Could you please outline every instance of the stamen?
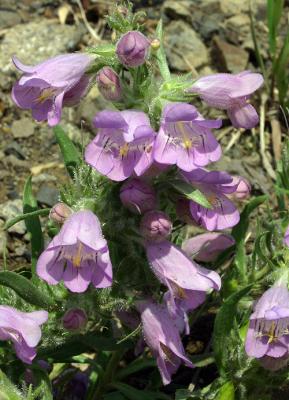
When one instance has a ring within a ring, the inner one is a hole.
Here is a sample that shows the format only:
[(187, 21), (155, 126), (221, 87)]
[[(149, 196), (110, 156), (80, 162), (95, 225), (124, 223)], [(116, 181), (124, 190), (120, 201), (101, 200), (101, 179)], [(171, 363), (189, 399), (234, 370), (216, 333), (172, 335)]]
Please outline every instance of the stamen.
[(51, 98), (54, 97), (57, 90), (57, 89), (49, 87), (44, 89), (43, 89), (40, 94), (35, 100), (36, 103), (41, 104), (45, 102), (46, 100)]
[(124, 145), (120, 146), (119, 151), (119, 155), (122, 157), (128, 156), (127, 155), (129, 151), (129, 146), (126, 142)]

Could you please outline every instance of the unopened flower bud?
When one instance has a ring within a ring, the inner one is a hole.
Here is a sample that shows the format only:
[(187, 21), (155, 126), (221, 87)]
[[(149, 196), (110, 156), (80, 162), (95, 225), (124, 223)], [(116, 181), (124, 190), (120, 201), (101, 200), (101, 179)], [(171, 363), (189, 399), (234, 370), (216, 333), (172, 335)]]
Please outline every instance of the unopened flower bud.
[(59, 202), (54, 205), (50, 211), (49, 216), (49, 217), (51, 220), (61, 224), (63, 224), (68, 217), (72, 214), (72, 211), (70, 207), (65, 204), (66, 203)]
[(112, 68), (108, 67), (103, 67), (98, 73), (96, 77), (96, 79), (98, 86), (99, 90), (105, 99), (112, 101), (117, 101), (121, 99), (121, 89), (119, 76), (117, 74)]
[(170, 235), (172, 228), (172, 223), (168, 216), (164, 212), (158, 211), (150, 211), (145, 214), (142, 218), (140, 225), (140, 231), (143, 237), (149, 240), (155, 241), (156, 242), (160, 242), (166, 239), (168, 235)]
[(151, 41), (151, 45), (150, 43), (152, 49), (154, 50), (158, 50), (160, 47), (160, 43), (159, 39), (155, 39)]
[(132, 212), (134, 213), (141, 214), (151, 210), (155, 208), (157, 202), (156, 198), (156, 194), (152, 186), (141, 180), (137, 179), (131, 179), (123, 184), (120, 190), (120, 197), (122, 204)]
[(230, 186), (236, 186), (236, 188), (234, 192), (227, 196), (233, 200), (243, 200), (247, 199), (250, 195), (251, 190), (251, 186), (248, 180), (243, 177), (239, 176), (232, 176), (233, 180)]
[(150, 44), (149, 40), (141, 33), (137, 31), (130, 31), (123, 35), (117, 43), (116, 52), (119, 59), (122, 64), (128, 67), (137, 67), (141, 65), (145, 62)]
[(79, 330), (85, 326), (87, 322), (87, 316), (84, 310), (79, 308), (70, 308), (64, 315), (62, 320), (63, 324), (63, 327), (68, 330), (74, 331), (75, 330)]

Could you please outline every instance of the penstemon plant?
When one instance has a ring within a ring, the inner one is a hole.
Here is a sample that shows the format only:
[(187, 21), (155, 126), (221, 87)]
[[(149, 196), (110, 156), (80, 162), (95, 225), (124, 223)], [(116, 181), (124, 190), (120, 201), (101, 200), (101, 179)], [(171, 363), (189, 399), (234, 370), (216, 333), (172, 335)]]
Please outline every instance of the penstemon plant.
[[(172, 76), (167, 63), (163, 45), (162, 22), (158, 24), (154, 39), (150, 39), (142, 33), (141, 14), (133, 14), (129, 6), (116, 8), (106, 21), (114, 32), (114, 43), (87, 49), (86, 53), (60, 55), (34, 66), (26, 66), (14, 56), (13, 62), (22, 75), (12, 88), (12, 99), (20, 108), (29, 109), (35, 121), (46, 121), (53, 129), (71, 180), (62, 188), (60, 201), (51, 209), (38, 209), (32, 193), (31, 180), (27, 181), (24, 191), (24, 213), (6, 224), (6, 228), (24, 219), (31, 235), (32, 257), (31, 271), (16, 272), (0, 271), (0, 357), (1, 363), (0, 392), (4, 399), (53, 399), (69, 398), (65, 391), (71, 384), (76, 396), (89, 400), (171, 399), (176, 391), (176, 399), (250, 399), (262, 394), (262, 399), (269, 398), (267, 383), (256, 389), (255, 381), (287, 365), (289, 354), (289, 297), (286, 266), (287, 251), (283, 243), (273, 249), (269, 240), (261, 251), (265, 230), (258, 233), (253, 252), (248, 256), (244, 250), (250, 214), (266, 200), (266, 196), (257, 197), (248, 202), (240, 216), (237, 205), (250, 197), (250, 183), (244, 178), (211, 168), (211, 164), (221, 159), (222, 151), (213, 130), (221, 127), (223, 121), (206, 119), (192, 103), (196, 96), (212, 107), (226, 111), (234, 127), (250, 129), (258, 125), (259, 117), (248, 98), (263, 85), (263, 75), (248, 71), (232, 74), (220, 73), (192, 80), (190, 76)], [(97, 135), (84, 149), (72, 143), (60, 125), (62, 108), (77, 105), (95, 83), (108, 104), (107, 109), (97, 112), (93, 120)], [(218, 309), (212, 338), (202, 356), (193, 356), (187, 352), (184, 343), (192, 327), (208, 309)], [(220, 374), (208, 387), (194, 386), (195, 372), (188, 372), (189, 379), (167, 391), (163, 389), (182, 364), (191, 369), (204, 366), (215, 363)], [(279, 166), (279, 178), (276, 193), (284, 212), (284, 194), (287, 190), (286, 159)], [(266, 233), (274, 234), (277, 223), (269, 213)], [(271, 388), (287, 381), (283, 374), (270, 381)], [(191, 237), (192, 227), (199, 227), (208, 232)], [(40, 222), (40, 217), (50, 214), (46, 229)], [(258, 301), (250, 318), (250, 306), (259, 295)], [(22, 391), (11, 383), (7, 376), (16, 384), (22, 383)], [(44, 247), (44, 230), (50, 239)], [(264, 288), (274, 283), (260, 298)], [(76, 364), (83, 365), (83, 369), (75, 369)], [(133, 373), (138, 384), (133, 385)], [(287, 230), (285, 245), (289, 243)]]

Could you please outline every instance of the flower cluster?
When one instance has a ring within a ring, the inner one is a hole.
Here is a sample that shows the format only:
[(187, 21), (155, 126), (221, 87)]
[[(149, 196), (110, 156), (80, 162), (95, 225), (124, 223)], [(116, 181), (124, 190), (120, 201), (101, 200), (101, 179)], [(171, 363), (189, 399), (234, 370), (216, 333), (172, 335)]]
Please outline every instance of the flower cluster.
[[(199, 265), (195, 261), (213, 262), (223, 250), (234, 245), (234, 239), (227, 233), (212, 232), (231, 228), (239, 222), (239, 212), (233, 201), (247, 198), (251, 188), (245, 178), (232, 176), (223, 171), (209, 170), (209, 164), (220, 159), (222, 152), (213, 130), (221, 127), (222, 123), (220, 119), (211, 120), (204, 118), (195, 106), (183, 101), (175, 102), (165, 101), (159, 117), (153, 120), (147, 109), (138, 102), (125, 108), (127, 80), (124, 74), (138, 75), (133, 72), (139, 67), (144, 74), (147, 59), (157, 46), (140, 32), (133, 30), (121, 35), (115, 47), (114, 62), (95, 71), (93, 55), (83, 54), (61, 55), (31, 67), (23, 64), (14, 57), (14, 64), (24, 74), (13, 87), (12, 98), (19, 107), (32, 110), (32, 117), (38, 121), (47, 120), (52, 127), (60, 122), (62, 106), (70, 106), (79, 102), (94, 81), (105, 99), (115, 102), (116, 109), (99, 111), (92, 122), (97, 134), (85, 149), (84, 159), (91, 168), (117, 185), (120, 202), (135, 221), (140, 243), (146, 255), (146, 262), (158, 281), (162, 291), (148, 298), (145, 294), (137, 293), (135, 306), (141, 317), (144, 339), (156, 359), (164, 384), (168, 384), (181, 363), (193, 367), (183, 347), (181, 335), (189, 332), (188, 314), (205, 301), (207, 294), (221, 289), (221, 279), (217, 272)], [(91, 209), (81, 209), (58, 202), (51, 211), (50, 218), (62, 226), (38, 259), (36, 271), (39, 277), (50, 285), (56, 285), (61, 281), (68, 290), (75, 293), (85, 293), (91, 284), (96, 289), (109, 288), (113, 283), (113, 268), (110, 258), (109, 243), (102, 234), (103, 224)], [(201, 78), (192, 84), (190, 89), (181, 91), (184, 99), (192, 92), (198, 94), (208, 105), (226, 110), (235, 127), (251, 128), (259, 122), (255, 108), (248, 103), (249, 96), (263, 84), (263, 77), (259, 74), (246, 71), (239, 74), (219, 74)], [(161, 191), (155, 181), (164, 172), (202, 195), (202, 202), (176, 190), (172, 197), (173, 207), (180, 220), (195, 224), (210, 232), (185, 241), (182, 249), (170, 240), (174, 222), (160, 200)], [(287, 324), (278, 322), (285, 309), (280, 306), (278, 310), (273, 307), (269, 318), (263, 308), (251, 319), (250, 332), (258, 330), (258, 335), (248, 339), (247, 351), (260, 357), (273, 355), (271, 348), (278, 338), (278, 354), (285, 355), (283, 340)], [(40, 336), (39, 324), (44, 323), (48, 316), (42, 312), (28, 313), (25, 324), (35, 327), (37, 334), (27, 336), (26, 331), (19, 328), (10, 319), (11, 310), (3, 306), (6, 316), (1, 323), (0, 339), (12, 339), (19, 357), (26, 362), (32, 359)], [(67, 310), (62, 320), (64, 328), (68, 330), (79, 330), (85, 326), (89, 317), (83, 309), (76, 308)], [(269, 337), (268, 343), (260, 345), (264, 337)], [(261, 317), (265, 322), (256, 323)], [(123, 100), (122, 107), (116, 105)], [(115, 70), (110, 65), (116, 65)]]

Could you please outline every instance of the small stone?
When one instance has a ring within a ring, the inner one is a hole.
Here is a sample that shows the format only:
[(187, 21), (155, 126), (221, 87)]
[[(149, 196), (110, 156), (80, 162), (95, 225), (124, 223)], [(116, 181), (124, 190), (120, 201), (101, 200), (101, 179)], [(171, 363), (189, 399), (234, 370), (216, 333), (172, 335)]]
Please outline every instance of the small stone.
[(12, 10), (4, 10), (2, 9), (0, 13), (0, 30), (5, 28), (12, 27), (20, 23), (21, 21), (21, 19), (18, 13)]
[(38, 192), (36, 197), (38, 202), (43, 205), (45, 205), (51, 207), (56, 203), (59, 201), (59, 192), (56, 188), (48, 186), (46, 184), (42, 184)]
[(14, 154), (10, 154), (9, 156), (5, 157), (5, 159), (3, 161), (4, 164), (10, 166), (14, 167), (16, 169), (29, 169), (29, 162), (25, 160), (21, 160), (17, 158)]
[(169, 63), (173, 69), (181, 71), (189, 71), (193, 68), (197, 68), (208, 63), (209, 58), (208, 55), (208, 50), (195, 31), (187, 24), (182, 21), (172, 21), (165, 29), (165, 43), (167, 46), (168, 52), (167, 54)]
[(169, 17), (173, 19), (178, 18), (184, 18), (189, 21), (191, 21), (192, 17), (191, 5), (192, 5), (191, 1), (187, 0), (177, 1), (172, 0), (168, 0), (164, 2), (163, 6), (163, 10), (165, 14)]
[(15, 120), (12, 124), (11, 130), (14, 137), (15, 138), (26, 138), (31, 136), (34, 132), (35, 124), (31, 119), (27, 118), (22, 118), (19, 120)]
[[(10, 200), (0, 205), (0, 218), (4, 219), (5, 221), (6, 222), (15, 217), (22, 214), (23, 213), (23, 209), (22, 200), (20, 199), (16, 199), (14, 200)], [(13, 233), (19, 234), (20, 235), (24, 235), (26, 231), (26, 229), (24, 221), (19, 222), (8, 229), (8, 232)]]
[(249, 2), (245, 1), (237, 0), (220, 0), (220, 6), (222, 13), (226, 15), (227, 16), (239, 14), (243, 12), (248, 12), (249, 10)]
[(0, 256), (2, 256), (4, 251), (5, 245), (6, 247), (7, 237), (6, 232), (3, 230), (4, 222), (5, 221), (0, 220)]
[(32, 183), (36, 183), (34, 184), (48, 182), (53, 182), (57, 181), (57, 179), (56, 177), (46, 173), (42, 173), (40, 174), (32, 177)]
[(44, 19), (40, 19), (24, 24), (17, 25), (10, 30), (5, 34), (4, 38), (0, 44), (0, 71), (9, 75), (16, 70), (11, 61), (11, 57), (16, 54), (22, 62), (31, 65), (37, 64), (46, 59), (57, 55), (63, 53), (74, 51), (82, 37), (84, 32), (84, 27), (80, 23), (78, 26), (66, 25), (61, 25), (56, 22)]
[(15, 156), (20, 160), (24, 160), (26, 158), (24, 153), (21, 147), (17, 142), (14, 141), (10, 143), (4, 148), (4, 151), (5, 155), (9, 155), (13, 154)]
[(246, 69), (248, 62), (249, 58), (249, 54), (243, 49), (239, 47), (232, 45), (228, 43), (216, 36), (213, 41), (215, 46), (215, 51), (216, 57), (220, 64), (221, 68), (233, 73), (237, 73), (242, 71)]

